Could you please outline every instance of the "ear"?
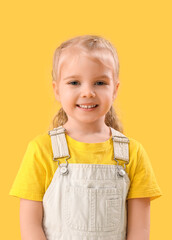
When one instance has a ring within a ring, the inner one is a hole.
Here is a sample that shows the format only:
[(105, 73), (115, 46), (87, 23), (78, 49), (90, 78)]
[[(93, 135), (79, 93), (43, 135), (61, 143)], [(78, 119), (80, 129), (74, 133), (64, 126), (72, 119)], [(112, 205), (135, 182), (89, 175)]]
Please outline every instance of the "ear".
[(117, 95), (120, 82), (118, 78), (115, 82), (115, 84), (113, 94), (112, 100), (114, 101), (116, 99)]
[(60, 102), (60, 96), (59, 91), (59, 87), (57, 83), (57, 81), (52, 81), (52, 85), (54, 93), (56, 100)]

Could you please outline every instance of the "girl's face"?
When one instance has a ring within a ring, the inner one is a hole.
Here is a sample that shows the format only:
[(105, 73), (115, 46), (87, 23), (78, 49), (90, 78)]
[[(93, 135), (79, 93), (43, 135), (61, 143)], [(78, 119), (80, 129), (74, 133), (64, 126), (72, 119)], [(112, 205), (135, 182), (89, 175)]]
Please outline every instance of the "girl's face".
[[(104, 123), (105, 115), (109, 110), (113, 102), (116, 97), (117, 91), (119, 85), (119, 81), (115, 80), (115, 87), (114, 85), (114, 81), (112, 77), (112, 69), (108, 68), (99, 62), (96, 62), (78, 53), (74, 54), (72, 51), (72, 54), (68, 53), (62, 65), (61, 70), (60, 81), (53, 81), (53, 87), (56, 99), (60, 102), (62, 106), (68, 117), (68, 122), (73, 121), (79, 124), (96, 124), (101, 122)], [(99, 105), (91, 110), (85, 110), (77, 105)]]

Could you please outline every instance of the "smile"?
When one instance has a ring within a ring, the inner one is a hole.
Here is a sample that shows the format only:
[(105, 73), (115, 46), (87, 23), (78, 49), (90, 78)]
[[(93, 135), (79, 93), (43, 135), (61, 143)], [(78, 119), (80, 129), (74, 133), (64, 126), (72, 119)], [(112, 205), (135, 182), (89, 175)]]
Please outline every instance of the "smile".
[(84, 105), (75, 105), (79, 108), (87, 111), (95, 109), (95, 108), (99, 106), (97, 105), (92, 105), (88, 106)]

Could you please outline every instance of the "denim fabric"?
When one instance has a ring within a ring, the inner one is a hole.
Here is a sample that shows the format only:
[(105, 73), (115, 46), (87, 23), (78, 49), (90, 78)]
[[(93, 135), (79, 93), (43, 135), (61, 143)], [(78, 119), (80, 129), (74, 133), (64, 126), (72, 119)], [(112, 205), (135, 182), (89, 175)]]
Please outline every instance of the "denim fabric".
[(43, 227), (47, 240), (126, 240), (127, 214), (127, 210), (126, 199), (130, 184), (129, 178), (126, 172), (123, 177), (118, 174), (120, 169), (124, 168), (120, 165), (94, 164), (68, 164), (68, 174), (61, 174), (60, 167), (58, 167), (48, 188), (43, 197), (43, 207), (44, 211), (43, 220)]

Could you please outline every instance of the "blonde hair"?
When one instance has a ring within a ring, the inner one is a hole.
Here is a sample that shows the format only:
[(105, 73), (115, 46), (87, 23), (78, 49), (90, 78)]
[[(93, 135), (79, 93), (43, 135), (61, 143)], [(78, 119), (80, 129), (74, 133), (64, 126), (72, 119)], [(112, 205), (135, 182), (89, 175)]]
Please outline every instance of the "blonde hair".
[[(78, 48), (80, 49), (82, 54), (87, 54), (87, 58), (88, 57), (96, 61), (98, 61), (102, 63), (108, 67), (112, 68), (113, 72), (113, 76), (114, 82), (115, 85), (115, 80), (118, 79), (119, 73), (119, 62), (117, 52), (115, 48), (109, 41), (102, 37), (97, 35), (81, 35), (83, 36), (79, 36), (75, 37), (63, 42), (59, 47), (57, 47), (54, 53), (53, 60), (53, 64), (52, 75), (53, 81), (58, 81), (59, 78), (60, 80), (60, 71), (62, 63), (64, 62), (65, 54), (62, 54), (67, 48), (72, 47)], [(123, 127), (117, 115), (113, 106), (113, 104), (110, 109), (105, 116), (105, 124), (108, 126), (113, 128), (122, 133), (123, 133)], [(62, 107), (58, 111), (53, 118), (52, 123), (52, 127), (49, 127), (49, 129), (58, 127), (59, 126), (63, 125), (67, 122), (68, 118), (66, 113)], [(113, 62), (113, 67), (111, 67), (111, 66)]]

